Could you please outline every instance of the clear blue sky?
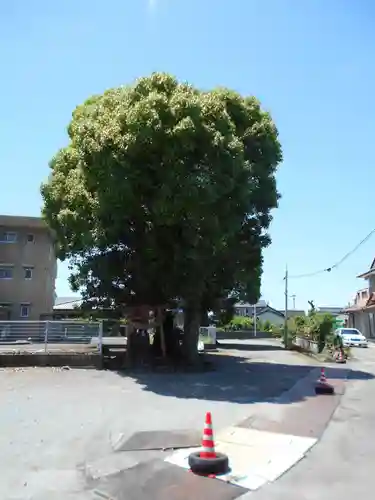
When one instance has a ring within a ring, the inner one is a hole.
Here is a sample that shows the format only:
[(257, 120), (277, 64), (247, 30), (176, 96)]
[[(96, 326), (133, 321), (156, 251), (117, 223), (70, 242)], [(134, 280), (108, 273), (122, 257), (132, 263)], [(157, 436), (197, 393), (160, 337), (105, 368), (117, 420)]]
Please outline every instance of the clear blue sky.
[[(286, 262), (292, 275), (328, 267), (354, 246), (375, 226), (374, 207), (374, 159), (371, 152), (375, 134), (375, 31), (375, 4), (369, 0), (231, 0), (108, 0), (104, 1), (66, 0), (62, 2), (13, 0), (2, 5), (0, 21), (0, 51), (2, 71), (0, 82), (1, 108), (1, 143), (0, 152), (1, 182), (0, 213), (39, 216), (41, 204), (39, 185), (48, 174), (48, 161), (57, 149), (67, 143), (66, 128), (74, 107), (90, 95), (127, 82), (156, 70), (171, 72), (181, 79), (205, 88), (221, 85), (229, 86), (245, 94), (255, 94), (272, 114), (279, 129), (285, 159), (278, 172), (278, 187), (283, 196), (271, 227), (272, 246), (266, 250), (262, 294), (274, 307), (283, 307), (283, 275)], [(307, 308), (307, 300), (313, 299), (317, 305), (345, 305), (357, 289), (366, 284), (355, 276), (368, 268), (375, 254), (375, 236), (334, 272), (312, 278), (290, 280), (290, 294), (296, 294), (296, 307)], [(60, 265), (57, 289), (58, 295), (69, 295), (67, 265)]]

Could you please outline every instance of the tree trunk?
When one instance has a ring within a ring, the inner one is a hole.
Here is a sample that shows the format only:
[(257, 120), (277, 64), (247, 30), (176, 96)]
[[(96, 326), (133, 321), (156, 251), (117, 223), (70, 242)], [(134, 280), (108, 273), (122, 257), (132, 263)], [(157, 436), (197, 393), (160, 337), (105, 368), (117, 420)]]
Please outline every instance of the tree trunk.
[(198, 344), (199, 330), (201, 318), (201, 310), (199, 304), (192, 303), (190, 304), (188, 303), (184, 310), (184, 324), (183, 347), (183, 353), (184, 359), (187, 363), (192, 365), (197, 364), (199, 358), (198, 351)]
[(135, 363), (136, 359), (135, 346), (136, 339), (135, 338), (136, 333), (135, 330), (132, 325), (128, 325), (127, 341), (127, 345), (125, 357), (126, 359), (126, 363), (127, 367), (133, 367)]
[(163, 312), (161, 308), (158, 308), (157, 313), (157, 321), (160, 322), (160, 334), (161, 348), (163, 359), (166, 359), (167, 355), (166, 344), (164, 328), (163, 323)]
[(208, 327), (209, 325), (209, 320), (208, 311), (205, 309), (204, 308), (201, 312), (201, 322), (200, 326)]

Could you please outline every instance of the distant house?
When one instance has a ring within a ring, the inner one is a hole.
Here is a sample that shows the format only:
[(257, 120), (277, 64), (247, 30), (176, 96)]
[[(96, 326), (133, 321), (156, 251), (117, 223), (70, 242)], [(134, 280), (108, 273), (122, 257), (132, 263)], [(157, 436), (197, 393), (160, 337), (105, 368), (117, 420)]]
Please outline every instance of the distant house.
[(333, 316), (337, 316), (341, 315), (344, 311), (345, 308), (343, 307), (329, 306), (320, 306), (322, 307), (317, 307), (317, 312), (325, 314), (330, 314)]
[[(257, 319), (263, 322), (268, 321), (275, 325), (282, 326), (285, 320), (285, 316), (284, 311), (277, 310), (273, 308), (265, 301), (261, 300), (255, 306)], [(236, 303), (235, 308), (236, 315), (246, 317), (254, 317), (254, 305), (247, 303)], [(305, 315), (305, 311), (291, 310), (288, 313), (288, 317), (291, 317), (299, 315)]]
[(356, 277), (366, 279), (369, 285), (365, 288), (357, 291), (353, 304), (345, 309), (345, 311), (348, 315), (348, 326), (359, 329), (367, 338), (375, 338), (375, 260), (374, 258), (369, 270)]
[(80, 308), (82, 301), (79, 297), (74, 297), (57, 297), (53, 309), (52, 319), (56, 320), (69, 319), (73, 319), (82, 315)]
[(323, 306), (317, 308), (317, 312), (323, 314), (328, 314), (334, 317), (336, 328), (343, 327), (348, 324), (348, 316), (345, 311), (345, 307), (333, 306)]
[(235, 314), (239, 316), (248, 317), (250, 317), (254, 315), (254, 306), (256, 309), (258, 315), (258, 311), (262, 310), (268, 306), (267, 302), (263, 300), (261, 300), (255, 304), (256, 305), (244, 302), (240, 302), (235, 304)]
[(257, 319), (258, 319), (263, 323), (267, 321), (268, 321), (273, 325), (281, 326), (284, 325), (285, 319), (285, 318), (284, 314), (268, 305), (267, 305), (262, 309), (258, 311), (257, 312)]
[[(290, 309), (288, 309), (288, 318), (292, 318), (298, 316), (306, 316), (306, 314), (304, 310)], [(280, 310), (281, 314), (282, 313), (284, 317), (285, 315), (285, 310)]]

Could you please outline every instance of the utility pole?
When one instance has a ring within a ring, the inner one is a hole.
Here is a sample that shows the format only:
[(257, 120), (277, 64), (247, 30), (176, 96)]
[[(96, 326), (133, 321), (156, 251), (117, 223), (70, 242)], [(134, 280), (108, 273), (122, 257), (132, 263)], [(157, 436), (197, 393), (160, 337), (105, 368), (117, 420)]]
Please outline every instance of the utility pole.
[(291, 296), (291, 297), (293, 301), (293, 308), (295, 311), (295, 303), (296, 295), (294, 294), (292, 295)]
[(254, 304), (253, 313), (253, 321), (254, 333), (254, 337), (258, 336), (257, 335), (257, 325), (256, 320), (257, 322), (256, 308), (256, 304)]
[(288, 270), (286, 265), (285, 276), (284, 278), (285, 282), (285, 309), (284, 328), (284, 347), (287, 348), (288, 346)]

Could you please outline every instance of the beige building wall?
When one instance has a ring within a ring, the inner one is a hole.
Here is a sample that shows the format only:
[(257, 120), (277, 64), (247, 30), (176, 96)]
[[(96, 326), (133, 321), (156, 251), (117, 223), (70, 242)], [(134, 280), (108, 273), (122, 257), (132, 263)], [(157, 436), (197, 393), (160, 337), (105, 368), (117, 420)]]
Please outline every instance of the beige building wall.
[(5, 306), (9, 310), (10, 320), (40, 320), (40, 315), (52, 313), (55, 297), (55, 283), (57, 271), (57, 262), (54, 252), (52, 238), (42, 219), (30, 217), (0, 216), (0, 304), (4, 310)]

